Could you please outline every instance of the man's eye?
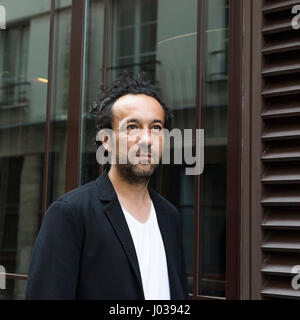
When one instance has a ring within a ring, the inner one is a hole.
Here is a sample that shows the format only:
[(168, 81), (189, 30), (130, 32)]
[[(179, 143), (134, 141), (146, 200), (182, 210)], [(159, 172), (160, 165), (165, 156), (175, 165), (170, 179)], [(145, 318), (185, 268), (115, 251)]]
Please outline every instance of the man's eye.
[(154, 125), (152, 128), (152, 129), (157, 130), (161, 130), (162, 129), (160, 125)]
[(137, 128), (137, 126), (133, 124), (131, 124), (127, 126), (127, 129), (132, 130)]

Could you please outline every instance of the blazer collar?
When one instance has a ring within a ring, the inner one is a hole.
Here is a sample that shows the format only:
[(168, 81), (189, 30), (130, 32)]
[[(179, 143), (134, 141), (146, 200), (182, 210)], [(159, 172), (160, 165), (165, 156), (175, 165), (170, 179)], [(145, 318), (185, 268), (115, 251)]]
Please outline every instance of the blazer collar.
[[(142, 294), (144, 298), (144, 295), (142, 281), (137, 257), (133, 241), (124, 215), (116, 193), (108, 176), (108, 172), (106, 169), (98, 179), (97, 177), (96, 181), (98, 188), (100, 200), (104, 203), (104, 211), (116, 233), (122, 245), (136, 276)], [(169, 216), (167, 213), (169, 209), (158, 193), (148, 185), (148, 190), (154, 206), (165, 249), (167, 261), (171, 295), (171, 299), (174, 299), (176, 292), (175, 283), (173, 283), (174, 277), (176, 277), (176, 273), (174, 267), (174, 256), (172, 243), (174, 236), (172, 233), (170, 223)]]

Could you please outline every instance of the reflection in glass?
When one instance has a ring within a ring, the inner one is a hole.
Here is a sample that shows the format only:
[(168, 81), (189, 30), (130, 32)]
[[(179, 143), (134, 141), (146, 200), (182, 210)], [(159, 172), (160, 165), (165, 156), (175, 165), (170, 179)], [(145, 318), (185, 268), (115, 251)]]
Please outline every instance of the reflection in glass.
[(112, 2), (110, 6), (110, 17), (113, 22), (110, 26), (108, 39), (111, 39), (108, 44), (109, 48), (109, 56), (112, 55), (109, 67), (111, 80), (115, 79), (121, 71), (126, 69), (132, 73), (137, 73), (142, 70), (148, 71), (151, 79), (155, 80), (155, 70), (156, 60), (150, 60), (156, 52), (156, 38), (157, 12), (158, 0), (118, 0)]
[[(157, 80), (161, 88), (164, 100), (169, 108), (174, 112), (173, 128), (188, 129), (195, 129), (195, 101), (196, 93), (195, 89), (196, 77), (196, 37), (197, 15), (197, 0), (184, 1), (178, 0), (142, 0), (119, 0), (112, 3), (110, 9), (109, 39), (111, 39), (108, 48), (108, 82), (112, 81), (119, 75), (120, 71), (127, 70), (135, 75), (141, 71), (146, 71), (152, 81)], [(193, 277), (193, 239), (194, 199), (194, 177), (185, 175), (185, 164), (181, 165), (164, 165), (161, 170), (157, 171), (152, 178), (151, 183), (154, 188), (160, 192), (180, 210), (182, 222), (184, 247), (189, 281), (189, 290), (192, 291)], [(120, 31), (125, 28), (120, 20), (123, 15), (129, 14), (129, 7), (132, 14), (130, 28), (134, 42), (129, 44), (132, 52), (126, 51), (128, 47), (120, 40)], [(169, 13), (172, 7), (172, 14)]]
[(86, 58), (84, 65), (86, 78), (84, 86), (85, 90), (83, 93), (84, 97), (82, 120), (82, 131), (81, 162), (80, 181), (82, 185), (97, 178), (99, 174), (99, 167), (97, 161), (96, 162), (95, 125), (94, 120), (89, 116), (89, 111), (96, 96), (99, 93), (102, 82), (102, 65), (103, 43), (104, 11), (104, 0), (91, 0), (88, 5), (87, 18), (87, 28), (85, 54)]
[[(15, 0), (0, 1), (5, 6), (7, 13), (7, 28), (0, 31), (0, 264), (4, 266), (8, 273), (26, 274), (28, 270), (32, 247), (40, 224), (42, 195), (43, 167), (45, 143), (44, 139), (45, 135), (46, 102), (47, 86), (49, 38), (49, 20), (50, 1), (33, 1), (26, 3)], [(1, 298), (6, 296), (18, 298), (23, 295), (23, 281), (7, 280), (7, 290), (0, 290)], [(20, 10), (13, 10), (16, 6)]]
[(228, 103), (227, 98), (227, 58), (228, 52), (227, 48), (228, 34), (228, 0), (205, 0), (203, 7), (204, 17), (202, 38), (203, 40), (203, 52), (202, 52), (204, 71), (203, 77), (203, 85), (201, 91), (202, 100), (201, 115), (201, 126), (205, 131), (205, 168), (200, 180), (199, 236), (200, 234), (199, 253), (199, 294), (207, 296), (225, 297), (225, 264), (226, 256), (225, 252), (226, 244), (226, 163), (227, 137), (227, 107)]
[[(32, 249), (41, 221), (42, 198), (45, 142), (45, 132), (49, 55), (50, 8), (51, 0), (33, 0), (26, 2), (15, 0), (2, 0), (1, 3), (7, 8), (7, 29), (0, 32), (0, 264), (4, 266), (7, 273), (27, 274), (29, 267)], [(68, 69), (70, 37), (71, 0), (54, 1), (56, 6), (55, 17), (53, 66), (52, 117), (50, 152), (49, 204), (64, 192), (65, 160), (64, 160), (66, 121), (68, 101), (68, 84), (69, 74)], [(12, 298), (24, 298), (25, 280), (8, 280), (8, 289), (5, 294)], [(14, 10), (17, 6), (20, 10)]]
[(48, 196), (48, 205), (65, 193), (65, 181), (66, 159), (66, 133), (68, 109), (69, 79), (70, 46), (71, 24), (71, 8), (72, 0), (56, 0), (55, 7), (60, 9), (55, 11), (54, 25), (53, 54), (51, 104), (51, 118), (50, 135), (49, 158)]

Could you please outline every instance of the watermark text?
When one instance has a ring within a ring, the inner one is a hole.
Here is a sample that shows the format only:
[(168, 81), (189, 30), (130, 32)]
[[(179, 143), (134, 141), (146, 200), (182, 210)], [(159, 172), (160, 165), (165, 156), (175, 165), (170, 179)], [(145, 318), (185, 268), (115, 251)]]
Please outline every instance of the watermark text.
[(0, 5), (0, 29), (6, 29), (6, 10), (4, 6)]
[(97, 161), (100, 165), (111, 164), (125, 164), (138, 165), (139, 163), (156, 165), (160, 164), (186, 164), (185, 171), (186, 175), (199, 175), (203, 173), (204, 167), (204, 129), (195, 129), (197, 130), (187, 129), (182, 130), (177, 128), (170, 131), (168, 129), (154, 130), (151, 133), (136, 129), (129, 133), (125, 132), (120, 128), (117, 134), (112, 129), (103, 129), (98, 132), (96, 140), (102, 142), (101, 146), (97, 149), (96, 157)]
[(291, 24), (293, 29), (295, 30), (299, 30), (300, 28), (300, 5), (295, 5), (292, 9), (292, 14), (296, 15), (292, 20)]
[(300, 281), (299, 283), (300, 277), (300, 265), (297, 265), (292, 268), (292, 274), (296, 273), (298, 274), (294, 276), (292, 280), (292, 283), (291, 284), (293, 289), (295, 290), (299, 290), (300, 288)]
[(4, 266), (0, 265), (0, 289), (6, 289), (6, 272)]

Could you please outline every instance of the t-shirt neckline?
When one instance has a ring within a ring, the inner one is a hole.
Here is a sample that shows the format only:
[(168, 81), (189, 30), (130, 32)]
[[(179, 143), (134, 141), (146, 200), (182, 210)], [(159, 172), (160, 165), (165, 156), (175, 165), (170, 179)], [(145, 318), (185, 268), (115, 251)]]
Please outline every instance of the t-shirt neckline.
[(135, 217), (122, 207), (122, 209), (125, 215), (131, 219), (138, 224), (142, 226), (148, 225), (152, 217), (153, 213), (154, 212), (152, 212), (154, 208), (153, 205), (152, 199), (151, 198), (150, 212), (149, 216), (146, 222), (143, 223), (143, 222), (138, 221)]

